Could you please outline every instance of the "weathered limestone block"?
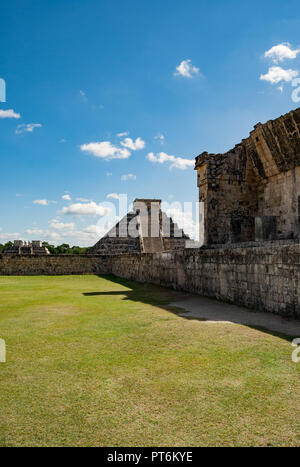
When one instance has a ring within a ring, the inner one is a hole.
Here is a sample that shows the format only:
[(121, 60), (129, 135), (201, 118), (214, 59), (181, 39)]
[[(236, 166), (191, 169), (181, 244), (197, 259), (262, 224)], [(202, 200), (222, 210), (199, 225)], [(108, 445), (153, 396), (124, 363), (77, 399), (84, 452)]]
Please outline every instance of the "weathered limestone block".
[(97, 256), (81, 255), (44, 255), (46, 256), (36, 255), (21, 256), (17, 255), (0, 255), (0, 275), (61, 275), (84, 274), (105, 274), (110, 272), (110, 267), (109, 258)]
[(229, 301), (252, 308), (300, 318), (299, 308), (300, 304), (300, 265), (293, 261), (294, 256), (299, 262), (300, 245), (278, 245), (274, 246), (245, 248), (230, 248), (215, 250), (188, 250), (178, 253), (174, 252), (166, 254), (127, 255), (113, 258), (111, 265), (111, 272), (118, 276), (142, 282), (148, 282), (217, 298), (225, 301)]
[[(272, 233), (272, 238), (283, 239), (299, 238), (300, 230), (300, 108), (291, 112), (273, 121), (256, 125), (250, 136), (225, 154), (209, 154), (205, 151), (196, 158), (196, 168), (198, 175), (199, 201), (203, 203), (200, 230), (205, 245), (246, 242), (255, 241), (255, 224), (254, 219), (260, 217), (276, 217), (277, 224)], [(256, 237), (263, 241), (269, 239), (257, 233)]]

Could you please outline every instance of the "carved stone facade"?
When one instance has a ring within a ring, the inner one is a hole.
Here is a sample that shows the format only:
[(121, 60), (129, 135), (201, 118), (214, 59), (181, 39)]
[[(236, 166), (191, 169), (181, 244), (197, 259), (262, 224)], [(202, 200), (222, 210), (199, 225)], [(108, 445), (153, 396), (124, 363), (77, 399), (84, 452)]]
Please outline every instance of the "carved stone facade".
[(155, 199), (135, 199), (133, 206), (133, 212), (129, 213), (108, 232), (90, 251), (91, 254), (112, 255), (118, 255), (128, 253), (151, 253), (184, 249), (186, 241), (190, 239), (177, 224), (161, 210), (161, 200)]
[(294, 239), (299, 238), (300, 212), (300, 107), (279, 118), (264, 124), (258, 123), (250, 134), (250, 136), (225, 154), (209, 154), (205, 152), (196, 157), (196, 168), (198, 175), (199, 199), (201, 203), (201, 220), (200, 228), (201, 240), (204, 245), (287, 239)]

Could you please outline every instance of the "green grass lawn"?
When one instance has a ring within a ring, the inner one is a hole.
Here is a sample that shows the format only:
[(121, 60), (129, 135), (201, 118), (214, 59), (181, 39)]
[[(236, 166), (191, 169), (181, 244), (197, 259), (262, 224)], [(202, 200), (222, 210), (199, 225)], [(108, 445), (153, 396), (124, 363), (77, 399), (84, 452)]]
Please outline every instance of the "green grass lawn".
[(184, 319), (166, 305), (170, 302), (178, 299), (181, 294), (167, 289), (119, 280), (109, 276), (63, 276), (59, 277), (0, 277), (0, 337), (7, 341), (7, 363), (0, 363), (0, 446), (228, 446), (243, 445), (298, 446), (300, 442), (300, 366), (291, 361), (291, 339), (243, 326)]

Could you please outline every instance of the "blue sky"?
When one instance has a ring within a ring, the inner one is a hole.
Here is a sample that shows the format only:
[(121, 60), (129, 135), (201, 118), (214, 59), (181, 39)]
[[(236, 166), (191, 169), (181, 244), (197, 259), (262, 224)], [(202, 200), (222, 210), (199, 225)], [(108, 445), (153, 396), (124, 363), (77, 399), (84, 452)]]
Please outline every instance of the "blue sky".
[[(137, 197), (154, 197), (169, 201), (197, 201), (196, 177), (191, 160), (202, 151), (224, 152), (247, 136), (253, 125), (274, 118), (300, 105), (291, 100), (292, 81), (300, 71), (300, 6), (299, 1), (277, 1), (125, 0), (11, 0), (1, 4), (1, 45), (0, 76), (7, 84), (6, 102), (0, 103), (1, 174), (0, 243), (15, 238), (48, 240), (53, 243), (69, 242), (73, 244), (92, 245), (105, 228), (103, 217), (106, 211), (100, 203), (118, 201), (106, 195), (127, 193), (130, 201)], [(97, 229), (100, 218), (103, 226)]]

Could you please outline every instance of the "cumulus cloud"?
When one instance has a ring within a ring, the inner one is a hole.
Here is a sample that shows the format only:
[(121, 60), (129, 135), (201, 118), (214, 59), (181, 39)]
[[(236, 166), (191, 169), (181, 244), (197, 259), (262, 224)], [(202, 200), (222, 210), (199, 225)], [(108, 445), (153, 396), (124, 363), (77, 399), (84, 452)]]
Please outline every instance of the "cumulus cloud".
[(29, 124), (22, 124), (18, 125), (16, 130), (15, 133), (17, 134), (21, 134), (27, 132), (31, 133), (33, 132), (35, 128), (41, 128), (42, 126), (41, 124), (37, 123), (31, 123)]
[[(0, 239), (6, 241), (19, 239), (21, 236), (21, 234), (17, 232), (15, 233), (7, 233), (1, 232), (0, 235)], [(2, 230), (1, 228), (0, 230)]]
[(165, 163), (169, 163), (170, 165), (170, 169), (175, 168), (182, 170), (184, 170), (190, 167), (194, 167), (195, 162), (192, 160), (179, 157), (176, 157), (172, 155), (169, 155), (163, 152), (161, 152), (156, 155), (153, 153), (148, 153), (147, 158), (150, 162), (163, 164)]
[(166, 202), (166, 208), (163, 202), (163, 210), (166, 212), (167, 216), (171, 217), (173, 221), (177, 224), (180, 229), (183, 229), (183, 232), (188, 235), (193, 239), (197, 238), (198, 226), (196, 221), (193, 216), (193, 212), (188, 210), (186, 211), (181, 208), (175, 206), (168, 207)]
[(269, 68), (268, 73), (265, 74), (260, 76), (260, 80), (263, 80), (268, 82), (272, 84), (277, 84), (283, 81), (288, 82), (290, 82), (300, 74), (297, 70), (289, 69), (284, 69), (278, 66), (274, 66)]
[(77, 197), (76, 200), (82, 202), (90, 202), (90, 200), (85, 198), (79, 197)]
[(180, 76), (188, 78), (192, 78), (199, 74), (200, 72), (199, 68), (195, 67), (192, 63), (190, 59), (186, 59), (188, 60), (184, 60), (176, 67), (176, 71), (174, 73), (175, 76)]
[[(82, 229), (77, 229), (74, 223), (62, 223), (58, 217), (49, 222), (50, 226), (45, 230), (38, 228), (27, 229), (25, 232), (33, 238), (34, 237), (57, 245), (63, 243), (67, 243), (71, 245), (91, 246), (99, 239), (101, 230), (96, 226), (91, 225)], [(10, 239), (14, 240), (22, 237), (22, 235), (18, 233), (8, 234), (1, 234), (6, 240)]]
[(93, 234), (97, 234), (99, 233), (99, 229), (98, 225), (92, 224), (94, 225), (90, 225), (84, 228), (83, 231), (85, 233)]
[(71, 201), (71, 198), (69, 194), (64, 194), (66, 195), (62, 195), (62, 199), (67, 201)]
[(144, 148), (145, 146), (145, 141), (144, 141), (139, 137), (134, 141), (130, 138), (125, 138), (120, 144), (124, 147), (132, 150), (133, 151), (140, 150)]
[(9, 118), (20, 119), (21, 115), (18, 113), (16, 113), (13, 109), (9, 109), (7, 110), (0, 110), (0, 118)]
[(52, 219), (54, 220), (50, 221), (50, 227), (56, 230), (60, 230), (58, 231), (65, 230), (72, 230), (75, 228), (75, 224), (73, 223), (64, 223), (57, 219)]
[(136, 180), (136, 175), (132, 174), (125, 174), (121, 176), (121, 180), (123, 181), (132, 180)]
[(116, 193), (110, 193), (109, 195), (108, 193), (106, 197), (109, 199), (109, 198), (118, 200), (119, 199), (119, 195)]
[(45, 232), (41, 229), (27, 229), (25, 232), (29, 235), (43, 235), (44, 233)]
[(56, 204), (56, 201), (50, 201), (46, 199), (40, 199), (38, 200), (34, 200), (33, 203), (34, 204), (45, 206), (49, 205), (50, 204)]
[(98, 157), (106, 160), (117, 159), (126, 159), (130, 157), (131, 153), (127, 148), (121, 148), (114, 145), (109, 141), (104, 141), (102, 142), (93, 142), (86, 144), (80, 146), (81, 151), (91, 154), (96, 157)]
[(107, 215), (110, 211), (109, 207), (104, 207), (99, 204), (99, 205), (92, 201), (88, 203), (78, 203), (72, 204), (69, 206), (62, 209), (61, 213), (67, 215), (90, 215), (95, 216), (93, 215), (103, 216)]
[(271, 58), (274, 63), (278, 63), (283, 61), (286, 59), (295, 59), (300, 52), (300, 49), (292, 49), (291, 45), (287, 42), (288, 43), (282, 43), (272, 47), (272, 48), (265, 52), (264, 56), (266, 57), (264, 58)]

